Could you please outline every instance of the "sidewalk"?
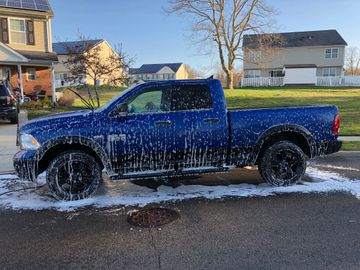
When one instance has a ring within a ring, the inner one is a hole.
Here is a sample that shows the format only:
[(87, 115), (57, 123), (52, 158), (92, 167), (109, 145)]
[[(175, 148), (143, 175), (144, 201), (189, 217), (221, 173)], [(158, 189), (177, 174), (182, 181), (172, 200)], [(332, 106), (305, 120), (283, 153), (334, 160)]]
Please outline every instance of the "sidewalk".
[[(6, 121), (0, 121), (0, 161), (1, 159), (0, 166), (0, 172), (1, 174), (14, 172), (13, 164), (12, 159), (15, 153), (19, 151), (19, 149), (16, 145), (16, 141), (17, 125), (13, 125)], [(19, 115), (19, 123), (21, 124), (27, 121), (27, 111), (21, 111)]]

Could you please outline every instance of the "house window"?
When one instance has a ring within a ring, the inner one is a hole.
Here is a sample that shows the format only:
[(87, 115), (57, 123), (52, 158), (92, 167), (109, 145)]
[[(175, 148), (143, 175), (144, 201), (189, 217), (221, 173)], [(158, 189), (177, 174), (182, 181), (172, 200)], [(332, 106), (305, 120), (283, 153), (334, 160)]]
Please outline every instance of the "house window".
[(334, 59), (338, 58), (339, 50), (338, 48), (329, 48), (325, 49), (325, 58), (328, 59)]
[(270, 77), (284, 77), (283, 71), (279, 70), (274, 70), (269, 72)]
[(324, 68), (323, 71), (323, 76), (326, 77), (331, 77), (329, 76), (334, 77), (336, 76), (336, 68)]
[(60, 80), (65, 81), (69, 80), (68, 79), (68, 74), (66, 73), (60, 73)]
[(246, 73), (245, 77), (248, 78), (256, 78), (261, 77), (261, 71), (259, 70), (248, 70)]
[(36, 69), (34, 68), (28, 68), (27, 71), (27, 80), (36, 80)]
[(19, 19), (11, 19), (9, 20), (10, 24), (10, 39), (12, 43), (26, 44), (26, 37), (25, 20)]
[(261, 52), (249, 52), (249, 59), (248, 57), (249, 62), (251, 62), (255, 63), (260, 60), (261, 54)]

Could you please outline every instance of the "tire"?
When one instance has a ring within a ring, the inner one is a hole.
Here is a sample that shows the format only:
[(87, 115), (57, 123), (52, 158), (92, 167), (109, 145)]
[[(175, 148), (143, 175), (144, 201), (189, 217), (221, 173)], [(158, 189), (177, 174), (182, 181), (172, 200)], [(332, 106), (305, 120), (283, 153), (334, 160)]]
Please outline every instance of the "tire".
[(19, 120), (18, 122), (18, 116), (15, 117), (10, 119), (10, 123), (13, 124), (18, 124)]
[(94, 194), (102, 183), (102, 172), (101, 167), (94, 157), (84, 152), (78, 151), (68, 151), (62, 153), (51, 161), (51, 162), (47, 169), (47, 182), (50, 192), (56, 199), (70, 201), (80, 200), (89, 197)]
[(275, 143), (267, 148), (264, 152), (260, 159), (258, 168), (261, 175), (264, 180), (270, 184), (274, 186), (288, 186), (295, 185), (302, 178), (305, 173), (306, 169), (306, 156), (300, 147), (293, 143), (288, 141), (281, 141)]

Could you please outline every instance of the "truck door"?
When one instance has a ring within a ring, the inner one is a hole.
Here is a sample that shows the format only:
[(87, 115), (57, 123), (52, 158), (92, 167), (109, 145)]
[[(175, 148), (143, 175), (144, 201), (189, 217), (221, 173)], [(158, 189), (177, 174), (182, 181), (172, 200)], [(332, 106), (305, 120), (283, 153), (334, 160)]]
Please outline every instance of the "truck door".
[(170, 86), (162, 85), (163, 86), (147, 87), (141, 90), (127, 100), (128, 108), (128, 116), (121, 118), (112, 120), (111, 134), (108, 139), (108, 146), (115, 169), (116, 173), (124, 174), (142, 172), (147, 173), (150, 171), (169, 170), (171, 165), (171, 155), (174, 145), (173, 134), (175, 130), (170, 110), (170, 98), (171, 90)]
[(184, 170), (188, 168), (218, 167), (223, 165), (225, 161), (228, 142), (228, 135), (226, 111), (224, 101), (224, 97), (213, 95), (211, 90), (209, 84), (196, 84), (192, 83), (184, 84), (179, 83), (172, 86), (171, 111), (173, 111), (173, 118), (176, 131), (175, 134), (176, 141), (177, 157), (179, 165)]

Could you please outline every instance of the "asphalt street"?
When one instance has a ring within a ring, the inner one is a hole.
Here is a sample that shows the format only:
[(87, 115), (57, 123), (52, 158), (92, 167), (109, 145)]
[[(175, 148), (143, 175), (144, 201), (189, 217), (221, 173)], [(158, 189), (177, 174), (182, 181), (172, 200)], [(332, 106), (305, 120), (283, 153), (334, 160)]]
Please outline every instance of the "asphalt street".
[[(70, 212), (61, 212), (49, 210), (39, 211), (26, 211), (0, 210), (0, 269), (347, 269), (360, 269), (360, 199), (346, 193), (310, 194), (294, 193), (267, 197), (227, 198), (212, 200), (190, 200), (153, 205), (157, 207), (166, 207), (177, 211), (181, 218), (158, 229), (148, 229), (136, 227), (127, 222), (128, 214), (140, 207), (87, 208)], [(323, 170), (330, 170), (352, 179), (360, 179), (359, 153), (339, 153), (320, 160), (311, 165)], [(234, 174), (224, 177), (224, 183), (211, 181), (212, 176), (203, 177), (206, 184), (227, 184), (240, 181), (260, 182), (259, 175), (254, 171), (249, 171), (247, 176)], [(198, 183), (203, 179), (179, 179), (176, 183), (189, 184)], [(151, 185), (151, 183), (142, 183), (138, 185)]]

